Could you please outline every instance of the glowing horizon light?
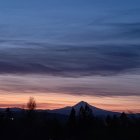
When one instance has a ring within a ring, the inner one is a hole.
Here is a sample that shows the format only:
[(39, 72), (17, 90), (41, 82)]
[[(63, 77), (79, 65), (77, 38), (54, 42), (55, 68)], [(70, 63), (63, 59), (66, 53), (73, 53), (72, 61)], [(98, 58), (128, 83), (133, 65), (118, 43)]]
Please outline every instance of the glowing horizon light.
[(115, 111), (140, 112), (140, 29), (140, 0), (128, 0), (127, 4), (121, 0), (99, 0), (39, 0), (28, 0), (28, 2), (25, 0), (20, 1), (16, 0), (11, 1), (5, 0), (1, 0), (0, 3), (0, 107), (18, 107), (25, 108), (29, 97), (35, 97), (39, 109), (52, 109), (61, 108), (67, 106), (71, 106), (83, 100), (94, 106), (107, 110)]
[[(126, 101), (126, 97), (120, 96), (109, 97), (93, 96), (81, 96), (75, 95), (77, 96), (64, 94), (52, 93), (47, 93), (49, 94), (44, 93), (40, 93), (37, 95), (36, 96), (33, 92), (30, 96), (27, 94), (12, 95), (6, 94), (2, 96), (0, 96), (0, 106), (1, 108), (12, 107), (26, 108), (26, 103), (28, 102), (29, 98), (30, 97), (34, 97), (36, 101), (37, 105), (37, 109), (55, 109), (62, 108), (68, 106), (72, 106), (76, 104), (81, 101), (84, 101), (96, 107), (107, 110), (111, 111), (126, 112), (140, 113), (140, 103), (139, 105), (140, 96), (139, 98), (136, 96), (128, 96)], [(131, 102), (132, 100), (136, 100), (137, 98), (137, 102)], [(4, 99), (6, 100), (3, 100)]]

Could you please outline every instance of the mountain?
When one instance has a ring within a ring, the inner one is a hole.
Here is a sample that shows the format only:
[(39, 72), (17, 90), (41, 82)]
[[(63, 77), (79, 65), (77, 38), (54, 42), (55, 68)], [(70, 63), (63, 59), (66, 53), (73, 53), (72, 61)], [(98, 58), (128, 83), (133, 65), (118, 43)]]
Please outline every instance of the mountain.
[[(15, 112), (20, 112), (24, 110), (20, 108), (15, 108), (17, 107), (13, 108), (10, 108), (10, 111)], [(0, 108), (0, 112), (2, 112), (6, 111), (7, 108)]]
[[(76, 113), (77, 116), (81, 107), (85, 108), (86, 105), (90, 108), (95, 116), (104, 116), (102, 117), (109, 115), (111, 116), (116, 115), (120, 115), (121, 113), (109, 111), (102, 109), (98, 108), (87, 103), (87, 102), (82, 101), (73, 106), (70, 106), (58, 109), (50, 110), (40, 110), (42, 109), (36, 110), (36, 112), (44, 115), (44, 114), (48, 114), (45, 116), (49, 116), (49, 118), (55, 118), (55, 117), (59, 118), (63, 118), (63, 119), (69, 115), (73, 107), (75, 109)], [(10, 112), (11, 110), (15, 115), (16, 116), (22, 116), (19, 114), (25, 113), (26, 110), (24, 110), (20, 108), (10, 108)], [(133, 117), (140, 117), (140, 113), (135, 113), (137, 114), (133, 113), (135, 114), (128, 114), (128, 116), (132, 118)], [(4, 108), (0, 108), (0, 112), (3, 112), (7, 110)]]
[(82, 101), (73, 106), (70, 106), (59, 109), (51, 110), (47, 111), (50, 113), (54, 113), (58, 114), (69, 115), (73, 107), (75, 109), (77, 116), (78, 114), (78, 113), (81, 107), (84, 107), (84, 109), (86, 105), (90, 108), (95, 116), (100, 116), (113, 115), (117, 115), (121, 114), (117, 112), (113, 112), (101, 109), (93, 106), (87, 103), (87, 102)]

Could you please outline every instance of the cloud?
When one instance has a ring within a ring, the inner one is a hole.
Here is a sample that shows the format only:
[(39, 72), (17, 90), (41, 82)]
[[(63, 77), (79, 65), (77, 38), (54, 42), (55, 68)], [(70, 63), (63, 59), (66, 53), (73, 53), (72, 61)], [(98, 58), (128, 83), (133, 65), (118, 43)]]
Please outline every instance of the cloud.
[(21, 95), (19, 94), (27, 95), (34, 94), (35, 97), (35, 95), (39, 95), (48, 96), (55, 93), (56, 94), (66, 94), (78, 96), (104, 96), (108, 97), (115, 96), (139, 96), (140, 86), (139, 88), (140, 76), (138, 75), (131, 74), (127, 75), (128, 74), (121, 76), (110, 76), (106, 77), (98, 76), (82, 77), (78, 78), (62, 77), (51, 76), (37, 75), (0, 75), (0, 90), (1, 96), (5, 94), (12, 95)]
[(123, 22), (117, 23), (117, 22), (115, 23), (105, 23), (106, 27), (107, 26), (115, 28), (113, 29), (116, 30), (117, 33), (116, 34), (114, 37), (114, 38), (118, 39), (116, 38), (127, 39), (133, 40), (134, 39), (139, 39), (140, 37), (140, 22)]
[[(41, 74), (66, 77), (74, 77), (98, 75), (106, 76), (110, 75), (123, 74), (135, 70), (139, 73), (140, 63), (140, 44), (139, 40), (140, 32), (140, 24), (138, 16), (140, 11), (133, 2), (129, 1), (128, 7), (122, 8), (114, 9), (118, 2), (114, 3), (114, 2), (109, 1), (107, 5), (103, 1), (102, 5), (96, 1), (88, 3), (82, 1), (88, 5), (89, 9), (84, 11), (83, 9), (85, 5), (84, 3), (82, 7), (78, 7), (78, 15), (75, 15), (75, 10), (77, 10), (76, 6), (72, 12), (71, 7), (68, 11), (64, 12), (65, 8), (63, 4), (64, 9), (60, 12), (57, 8), (53, 13), (48, 12), (48, 9), (39, 12), (37, 16), (33, 16), (34, 10), (30, 9), (32, 12), (26, 17), (25, 10), (15, 13), (18, 15), (13, 15), (13, 13), (9, 13), (4, 14), (2, 18), (6, 20), (0, 23), (1, 36), (0, 41), (0, 73), (9, 74)], [(46, 42), (50, 40), (54, 42), (54, 45), (47, 43), (42, 43), (43, 41)], [(109, 8), (109, 12), (105, 9), (111, 4), (113, 8)], [(15, 17), (14, 20), (10, 20), (9, 16)], [(55, 16), (55, 13), (59, 13), (56, 17), (51, 15), (54, 14)], [(66, 45), (59, 45), (60, 41), (61, 44), (65, 43)], [(27, 38), (33, 41), (26, 41)], [(82, 12), (86, 13), (83, 17)], [(56, 46), (55, 43), (58, 41), (59, 42)], [(95, 8), (91, 7), (92, 3)], [(24, 23), (24, 19), (26, 22), (26, 24), (22, 24)], [(120, 0), (119, 3), (123, 3)], [(21, 18), (23, 20), (18, 20)], [(91, 22), (92, 20), (91, 24), (87, 24)], [(45, 6), (41, 4), (43, 7)], [(76, 45), (69, 45), (74, 44)]]
[(0, 73), (11, 74), (42, 74), (60, 76), (64, 77), (67, 76), (74, 77), (94, 75), (103, 75), (101, 76), (107, 75), (122, 74), (133, 70), (134, 69), (139, 69), (140, 67), (140, 49), (139, 45), (125, 45), (121, 46), (117, 45), (107, 45), (101, 46), (103, 45), (89, 46), (63, 46), (65, 45), (60, 46), (58, 45), (50, 46), (47, 44), (39, 44), (35, 47), (33, 43), (29, 45), (26, 44), (26, 47), (16, 47), (6, 48), (6, 47), (0, 50)]

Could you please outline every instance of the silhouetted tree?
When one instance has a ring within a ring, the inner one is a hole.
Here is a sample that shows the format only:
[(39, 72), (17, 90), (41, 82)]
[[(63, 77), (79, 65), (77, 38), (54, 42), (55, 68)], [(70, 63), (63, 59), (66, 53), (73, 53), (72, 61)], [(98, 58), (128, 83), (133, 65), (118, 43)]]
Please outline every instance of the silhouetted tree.
[(70, 115), (68, 121), (68, 125), (70, 128), (74, 128), (76, 124), (76, 112), (74, 108), (73, 107), (70, 113)]
[(121, 125), (126, 126), (127, 126), (128, 122), (128, 118), (125, 112), (123, 112), (120, 116), (120, 121)]
[(93, 113), (91, 108), (86, 104), (85, 109), (85, 114), (87, 118), (87, 119), (91, 119), (93, 117)]
[(27, 117), (30, 122), (30, 123), (34, 120), (35, 116), (35, 112), (34, 112), (36, 108), (37, 104), (36, 106), (36, 102), (34, 98), (32, 97), (30, 97), (28, 102), (27, 105), (27, 110), (28, 108), (27, 113)]
[(94, 118), (92, 110), (89, 106), (90, 105), (86, 104), (85, 109), (85, 124), (87, 128), (88, 126), (88, 128), (92, 127)]
[(27, 104), (27, 109), (30, 111), (32, 111), (36, 109), (36, 102), (34, 98), (32, 97), (31, 96)]
[(107, 115), (105, 122), (107, 126), (110, 126), (112, 121), (112, 119), (110, 115)]
[(6, 108), (5, 112), (6, 118), (7, 119), (9, 119), (9, 121), (12, 117), (12, 113), (10, 109), (11, 108)]
[(81, 106), (79, 112), (79, 119), (82, 120), (85, 118), (85, 110), (83, 106)]

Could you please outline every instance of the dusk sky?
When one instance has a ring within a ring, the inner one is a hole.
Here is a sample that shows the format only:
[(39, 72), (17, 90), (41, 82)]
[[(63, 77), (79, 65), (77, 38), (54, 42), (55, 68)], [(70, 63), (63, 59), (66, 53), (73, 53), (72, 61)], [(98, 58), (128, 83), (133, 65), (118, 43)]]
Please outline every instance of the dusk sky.
[(97, 107), (109, 110), (118, 111), (140, 112), (140, 15), (140, 0), (65, 0), (0, 0), (0, 107), (23, 107), (30, 97), (35, 97), (38, 107), (38, 108), (49, 109), (58, 108), (75, 104), (80, 101), (83, 100)]

